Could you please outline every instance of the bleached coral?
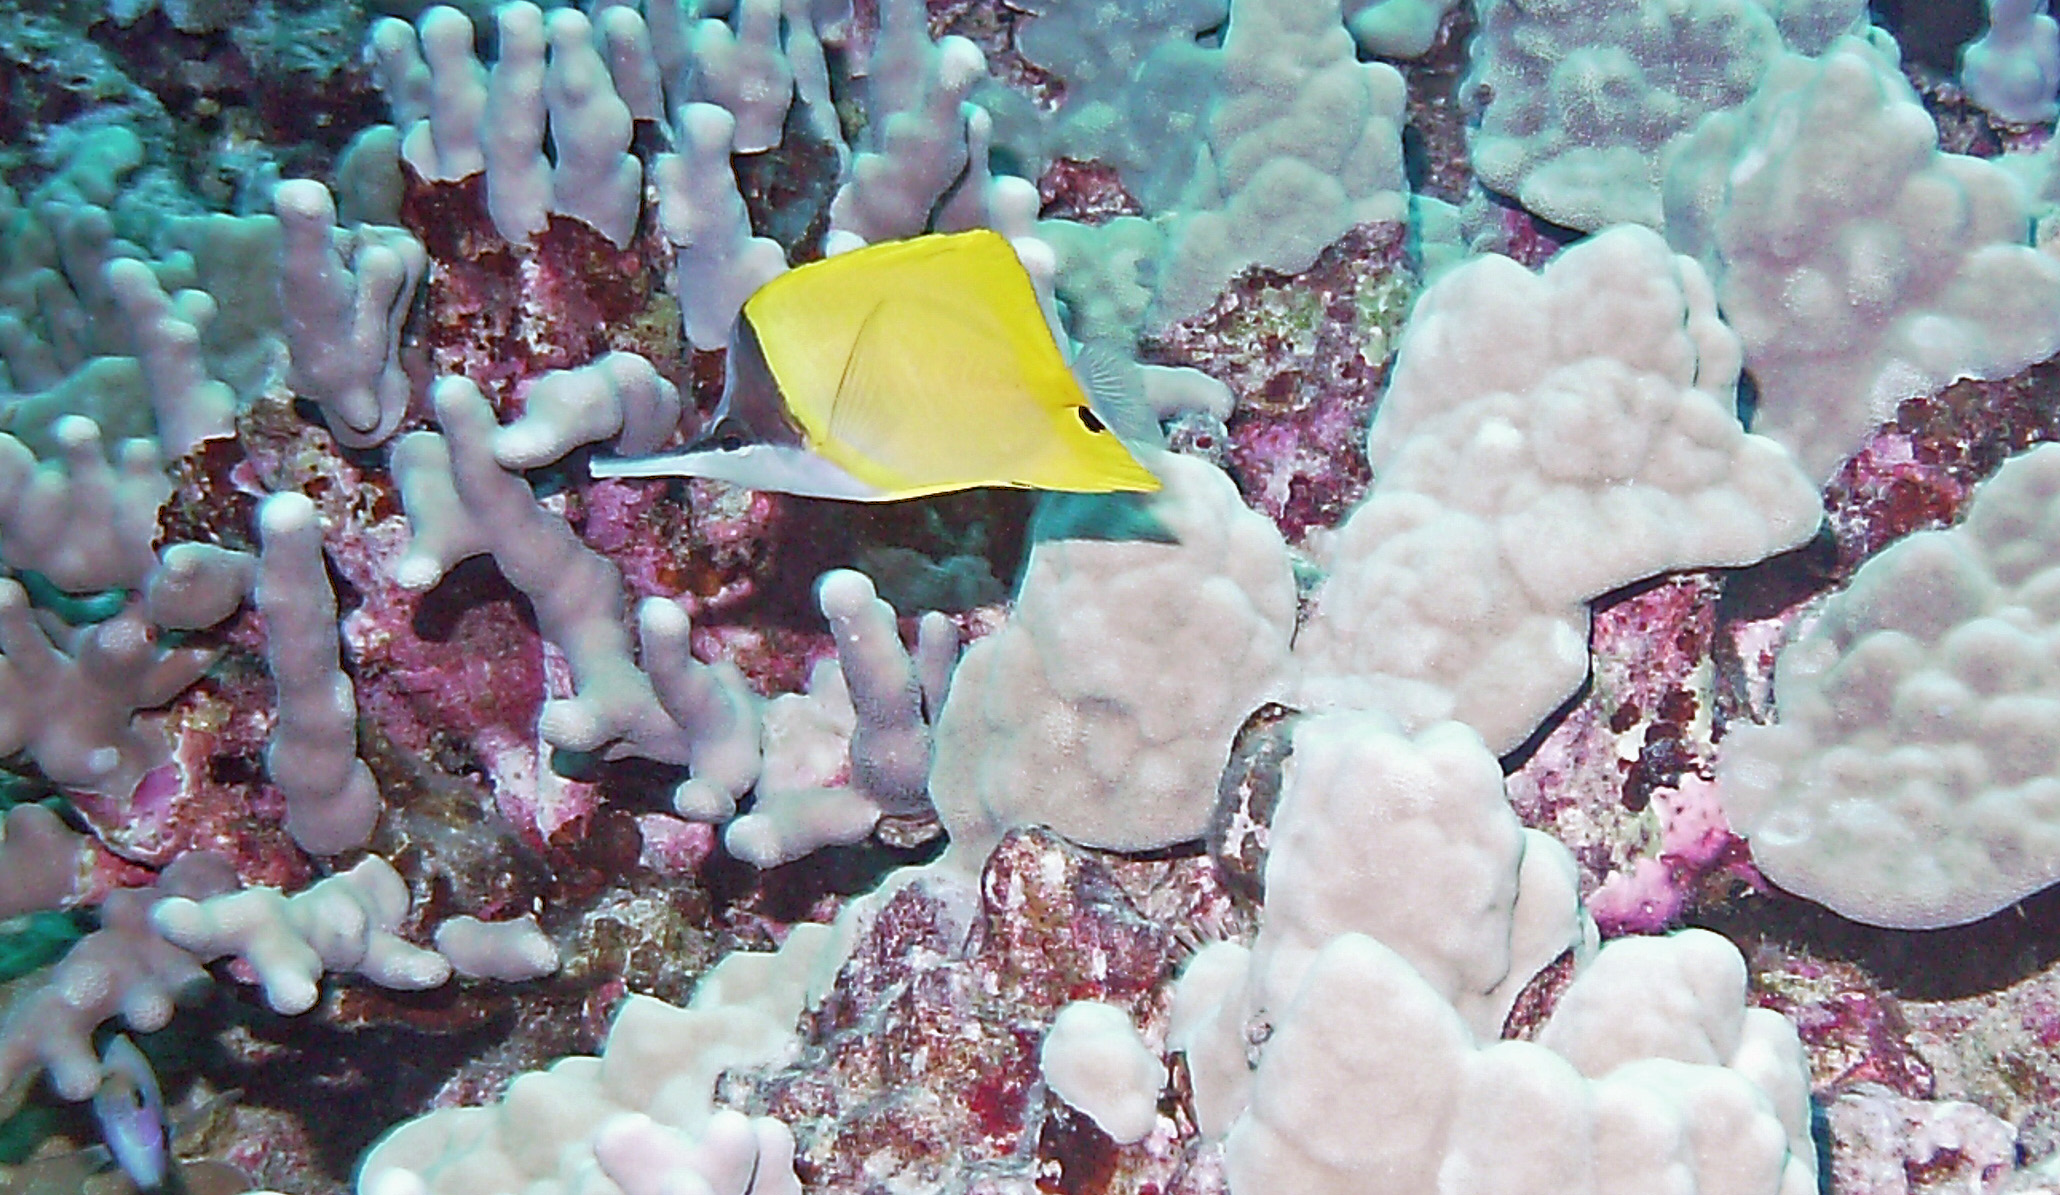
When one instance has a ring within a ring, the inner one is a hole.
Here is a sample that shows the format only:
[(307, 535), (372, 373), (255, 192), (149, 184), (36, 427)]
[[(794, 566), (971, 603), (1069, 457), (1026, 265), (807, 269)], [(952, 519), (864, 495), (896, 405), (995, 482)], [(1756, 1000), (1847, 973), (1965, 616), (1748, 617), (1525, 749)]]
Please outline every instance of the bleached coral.
[[(359, 1195), (489, 1195), (493, 1191), (520, 1190), (549, 1195), (614, 1183), (633, 1193), (656, 1190), (699, 1191), (712, 1186), (717, 1195), (795, 1195), (791, 1138), (784, 1126), (717, 1107), (714, 1088), (723, 1072), (768, 1066), (793, 1056), (795, 1024), (809, 995), (810, 978), (832, 936), (829, 926), (801, 924), (775, 954), (733, 952), (702, 978), (685, 1009), (633, 994), (621, 1004), (600, 1055), (561, 1058), (546, 1070), (518, 1074), (497, 1103), (481, 1107), (440, 1109), (398, 1127), (375, 1144), (358, 1170)], [(665, 1171), (678, 1186), (659, 1186)]]
[[(1794, 1029), (1779, 1014), (1745, 1007), (1744, 963), (1730, 943), (1706, 931), (1687, 931), (1614, 968), (1614, 955), (1637, 947), (1638, 939), (1610, 944), (1598, 955), (1594, 974), (1651, 966), (1633, 974), (1639, 996), (1677, 1019), (1676, 1052), (1647, 1055), (1607, 1071), (1587, 1071), (1552, 1046), (1519, 1040), (1477, 1045), (1461, 1021), (1401, 956), (1369, 937), (1353, 933), (1335, 939), (1316, 957), (1293, 1001), (1274, 1024), (1255, 1067), (1250, 1107), (1226, 1138), (1226, 1169), (1232, 1192), (1356, 1192), (1379, 1184), (1395, 1190), (1499, 1190), (1576, 1192), (1669, 1189), (1692, 1195), (1722, 1192), (1805, 1195), (1816, 1190), (1805, 1067)], [(1585, 976), (1577, 976), (1563, 999), (1586, 997)], [(1679, 955), (1695, 972), (1676, 979)]]
[(441, 380), (435, 394), (440, 433), (410, 433), (394, 445), (393, 467), (410, 525), (411, 545), (396, 567), (402, 585), (427, 590), (452, 566), (472, 555), (490, 553), (509, 582), (531, 596), (543, 637), (563, 647), (572, 668), (575, 695), (546, 703), (539, 732), (552, 745), (583, 751), (611, 750), (669, 762), (685, 762), (691, 754), (687, 736), (663, 708), (649, 678), (636, 664), (623, 618), (626, 600), (618, 568), (583, 544), (562, 517), (539, 505), (527, 481), (503, 469), (493, 454), (499, 426), (476, 385), (461, 377)]
[(1448, 718), (1476, 727), (1498, 753), (1510, 751), (1579, 686), (1587, 671), (1587, 601), (1631, 581), (1678, 568), (1745, 564), (1805, 542), (1820, 520), (1817, 492), (1777, 444), (1743, 432), (1731, 410), (1739, 366), (1738, 341), (1719, 320), (1705, 275), (1646, 229), (1624, 226), (1571, 247), (1535, 276), (1499, 255), (1482, 257), (1450, 272), (1425, 292), (1403, 334), (1392, 382), (1368, 436), (1376, 486), (1330, 543), (1331, 570), (1296, 641), (1304, 698), (1316, 704), (1380, 709), (1415, 728)]
[(763, 719), (763, 764), (752, 809), (726, 827), (724, 842), (733, 855), (762, 868), (796, 859), (822, 846), (859, 841), (868, 835), (882, 816), (926, 814), (930, 808), (926, 784), (932, 758), (932, 722), (943, 701), (958, 653), (957, 630), (945, 616), (932, 612), (920, 620), (914, 652), (902, 646), (894, 609), (878, 597), (869, 577), (851, 570), (834, 570), (817, 581), (818, 605), (836, 637), (838, 659), (818, 663), (803, 695), (783, 695), (766, 704)]
[(531, 915), (499, 921), (486, 921), (465, 914), (439, 922), (434, 937), (435, 947), (459, 975), (510, 982), (532, 979), (554, 973), (561, 966), (558, 950)]
[(1020, 155), (1033, 176), (1058, 158), (1094, 161), (1118, 170), (1127, 189), (1155, 214), (1177, 207), (1197, 168), (1197, 145), (1220, 84), (1221, 50), (1199, 44), (1224, 25), (1230, 6), (1223, 0), (1067, 0), (1043, 6), (1018, 28), (1017, 43), (1024, 57), (1064, 81), (1064, 98), (1057, 111), (1046, 115), (1034, 102), (996, 83), (979, 89), (975, 100), (994, 113), (998, 141)]
[(332, 433), (346, 447), (374, 447), (392, 436), (406, 416), (411, 390), (398, 358), (400, 334), (427, 259), (419, 240), (399, 229), (364, 224), (348, 230), (336, 227), (336, 204), (325, 187), (311, 180), (296, 180), (278, 186), (273, 199), (283, 232), (278, 297), (292, 364), (289, 385), (320, 408)]
[[(1469, 127), (1470, 160), (1484, 185), (1517, 198), (1526, 208), (1556, 223), (1589, 232), (1623, 221), (1659, 228), (1666, 219), (1659, 192), (1667, 155), (1707, 115), (1736, 108), (1751, 99), (1776, 58), (1791, 47), (1815, 54), (1824, 44), (1819, 27), (1828, 21), (1836, 35), (1865, 25), (1865, 5), (1854, 0), (1837, 0), (1788, 21), (1776, 21), (1775, 5), (1757, 0), (1695, 0), (1664, 6), (1585, 0), (1539, 6), (1512, 0), (1482, 0), (1472, 68), (1459, 93), (1474, 100), (1479, 121)], [(1363, 21), (1399, 4), (1391, 0), (1361, 16)]]
[(1751, 843), (1756, 864), (1774, 882), (1859, 921), (1902, 928), (1934, 928), (1978, 919), (2060, 879), (2060, 675), (2053, 652), (2060, 627), (2060, 446), (2047, 445), (2012, 459), (1981, 489), (1958, 528), (1915, 533), (1869, 560), (1807, 630), (1781, 652), (1775, 675), (1776, 725), (1736, 727), (1722, 743), (1720, 779), (1726, 817)]
[(69, 593), (115, 588), (142, 589), (158, 561), (152, 550), (158, 506), (172, 489), (154, 442), (130, 439), (119, 446), (117, 460), (109, 461), (97, 425), (82, 416), (66, 416), (52, 428), (61, 458), (41, 462), (16, 438), (0, 434), (0, 557), (11, 569), (35, 571)]
[(2050, 120), (2060, 108), (2055, 101), (2060, 88), (2060, 26), (2046, 11), (2046, 0), (1988, 0), (1989, 27), (1979, 39), (1963, 47), (1960, 66), (1961, 81), (1971, 99), (2002, 120), (2026, 124)]
[(1754, 429), (1790, 447), (1813, 478), (1826, 479), (1901, 402), (1964, 377), (2003, 378), (2060, 348), (2060, 261), (2031, 248), (2025, 199), (2006, 171), (1987, 161), (1939, 151), (1937, 129), (1889, 54), (1860, 39), (1845, 39), (1818, 60), (1789, 56), (1777, 62), (1751, 104), (1701, 124), (1669, 164), (1665, 186), (1668, 239), (1707, 267), (1727, 320), (1738, 332), (1760, 396)]
[(9, 809), (0, 821), (0, 922), (32, 912), (63, 907), (78, 891), (88, 857), (86, 838), (71, 831), (54, 812), (38, 804), (23, 804)]
[(696, 348), (708, 350), (727, 346), (739, 310), (752, 292), (787, 268), (784, 251), (775, 240), (754, 235), (730, 165), (735, 119), (727, 110), (707, 103), (682, 106), (677, 118), (678, 153), (658, 155), (651, 170), (657, 193), (659, 227), (674, 247), (675, 285), (686, 335)]
[(1295, 615), (1295, 589), (1284, 543), (1269, 521), (1246, 508), (1228, 478), (1204, 461), (1171, 455), (1149, 458), (1166, 486), (1146, 507), (1176, 542), (1083, 538), (1045, 541), (1034, 546), (1010, 622), (967, 650), (938, 723), (931, 793), (959, 851), (964, 844), (974, 861), (1011, 825), (1046, 824), (1075, 841), (1117, 849), (1149, 849), (1200, 836), (1207, 823), (1232, 738), (1249, 713), (1280, 692)]
[(675, 788), (672, 806), (684, 817), (717, 822), (733, 815), (737, 800), (752, 788), (760, 776), (761, 706), (734, 664), (727, 661), (704, 665), (691, 654), (691, 621), (677, 602), (653, 597), (638, 604), (637, 621), (640, 661), (664, 710), (685, 732), (685, 758), (691, 777)]
[(212, 377), (202, 349), (203, 330), (214, 321), (219, 306), (208, 292), (189, 288), (169, 295), (150, 266), (138, 259), (118, 258), (106, 265), (105, 283), (131, 329), (135, 356), (144, 373), (159, 440), (170, 456), (182, 456), (205, 439), (232, 434), (236, 403), (235, 393), (227, 384)]
[(1442, 21), (1453, 10), (1460, 6), (1461, 0), (1352, 0), (1347, 7), (1347, 24), (1362, 51), (1381, 57), (1413, 58), (1422, 56), (1431, 49)]
[[(1815, 1189), (1806, 1068), (1795, 1031), (1781, 1015), (1747, 1006), (1745, 962), (1726, 940), (1704, 931), (1614, 942), (1589, 957), (1570, 856), (1551, 838), (1521, 828), (1502, 798), (1500, 768), (1474, 733), (1448, 723), (1411, 738), (1372, 714), (1324, 714), (1295, 724), (1266, 869), (1267, 917), (1252, 949), (1221, 942), (1198, 954), (1180, 980), (1169, 1040), (1186, 1053), (1201, 1130), (1222, 1137), (1232, 1192), (1402, 1190), (1587, 1192), (1668, 1189), (1804, 1195)], [(1537, 970), (1572, 949), (1575, 973), (1534, 1042), (1498, 1040), (1509, 1004)]]
[(697, 1176), (702, 1185), (688, 1188), (692, 1195), (800, 1195), (803, 1189), (794, 1169), (795, 1139), (784, 1123), (772, 1117), (752, 1117), (724, 1108), (714, 1114), (698, 1138), (634, 1112), (606, 1123), (596, 1136), (593, 1149), (601, 1171), (628, 1195), (682, 1195), (681, 1186)]
[(0, 752), (25, 751), (54, 783), (127, 801), (147, 772), (169, 761), (169, 747), (160, 730), (142, 713), (166, 704), (206, 671), (220, 651), (204, 646), (162, 647), (135, 602), (109, 620), (52, 635), (44, 628), (20, 583), (0, 578), (0, 709)]
[(1144, 1139), (1157, 1123), (1159, 1095), (1167, 1080), (1166, 1066), (1141, 1038), (1122, 1010), (1100, 1001), (1074, 1001), (1059, 1010), (1039, 1050), (1039, 1069), (1048, 1088), (1067, 1104), (1087, 1115), (1118, 1144), (1133, 1144)]
[(682, 406), (678, 389), (644, 358), (632, 353), (613, 351), (577, 369), (550, 371), (536, 378), (523, 394), (523, 414), (494, 432), (494, 456), (503, 467), (512, 470), (538, 467), (556, 461), (577, 446), (608, 441), (624, 456), (650, 454), (677, 431)]
[(986, 76), (986, 62), (980, 47), (964, 37), (948, 36), (934, 43), (927, 37), (923, 5), (915, 0), (886, 0), (881, 6), (881, 29), (866, 85), (869, 142), (852, 160), (848, 178), (837, 190), (830, 209), (831, 231), (851, 233), (869, 242), (917, 235), (925, 231), (962, 229), (984, 223), (985, 193), (990, 181), (986, 153), (992, 125), (987, 112), (967, 102), (975, 84)]
[(1223, 89), (1206, 122), (1207, 160), (1197, 176), (1191, 213), (1177, 224), (1161, 264), (1153, 319), (1172, 322), (1201, 312), (1240, 270), (1253, 265), (1284, 272), (1302, 271), (1330, 243), (1358, 223), (1402, 219), (1406, 209), (1400, 128), (1406, 99), (1401, 75), (1386, 64), (1359, 62), (1336, 0), (1243, 0), (1225, 34), (1221, 65)]
[(258, 529), (262, 545), (252, 598), (266, 625), (266, 661), (276, 692), (276, 716), (265, 754), (266, 770), (287, 802), (286, 828), (297, 844), (312, 854), (328, 855), (366, 845), (381, 813), (380, 793), (369, 769), (357, 756), (357, 710), (354, 688), (339, 659), (336, 599), (325, 568), (321, 527), (310, 499), (292, 492), (270, 495), (260, 507)]
[(794, 87), (794, 71), (781, 47), (782, 0), (742, 0), (735, 7), (736, 28), (722, 19), (709, 18), (694, 23), (690, 51), (694, 64), (689, 81), (695, 101), (722, 107), (738, 120), (733, 149), (740, 153), (761, 153), (779, 145)]
[(410, 944), (394, 933), (409, 912), (410, 896), (405, 882), (387, 861), (375, 855), (290, 897), (271, 887), (252, 887), (199, 900), (175, 896), (157, 902), (150, 910), (150, 923), (166, 940), (206, 961), (232, 954), (255, 971), (268, 1005), (278, 1012), (295, 1015), (315, 1006), (324, 972), (350, 972), (399, 991), (437, 987), (449, 978), (452, 965), (437, 953)]
[(414, 28), (396, 18), (384, 18), (372, 28), (369, 50), (377, 80), (401, 134), (401, 157), (426, 180), (455, 181), (483, 171), (486, 165), (479, 138), (479, 126), (486, 103), (486, 68), (474, 57), (474, 30), (470, 20), (458, 9), (438, 4), (425, 10)]
[(119, 1015), (130, 1029), (152, 1033), (170, 1023), (176, 998), (187, 989), (207, 982), (207, 973), (193, 955), (161, 938), (150, 923), (150, 912), (162, 895), (154, 889), (124, 889), (111, 894), (99, 907), (100, 927), (73, 946), (37, 987), (13, 1001), (0, 1028), (0, 1092), (6, 1092), (36, 1070), (46, 1070), (50, 1085), (63, 1099), (80, 1100), (90, 1097), (102, 1081), (102, 1069), (91, 1036), (102, 1023)]
[[(401, 156), (427, 178), (448, 182), (485, 173), (488, 211), (498, 232), (509, 241), (523, 242), (544, 230), (552, 213), (577, 218), (621, 246), (634, 234), (642, 204), (642, 163), (629, 150), (634, 119), (601, 52), (605, 39), (578, 10), (558, 9), (548, 15), (526, 0), (516, 0), (495, 9), (497, 54), (490, 68), (474, 58), (472, 23), (456, 9), (439, 5), (425, 11), (414, 29), (391, 17), (376, 24), (371, 41), (377, 77), (402, 132)], [(618, 44), (640, 44), (617, 26)]]
[(1290, 998), (1317, 951), (1343, 933), (1367, 933), (1403, 955), (1480, 1038), (1495, 1037), (1524, 982), (1583, 938), (1571, 857), (1555, 839), (1520, 825), (1505, 798), (1500, 767), (1475, 733), (1455, 723), (1442, 723), (1412, 738), (1379, 714), (1350, 713), (1307, 719), (1295, 726), (1270, 842), (1265, 927), (1254, 946), (1253, 965), (1264, 978), (1253, 996), (1254, 1008), (1279, 1008)]

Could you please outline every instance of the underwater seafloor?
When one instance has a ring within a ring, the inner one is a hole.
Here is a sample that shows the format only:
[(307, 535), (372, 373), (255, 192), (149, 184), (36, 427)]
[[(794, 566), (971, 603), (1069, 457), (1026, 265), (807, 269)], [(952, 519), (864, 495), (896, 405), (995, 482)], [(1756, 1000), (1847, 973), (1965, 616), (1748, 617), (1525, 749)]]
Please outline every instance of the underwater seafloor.
[[(1485, 123), (1506, 176), (1547, 177), (1509, 138), (1601, 136), (1655, 158), (1723, 95), (1743, 112), (1792, 25), (1884, 29), (1901, 41), (1894, 136), (1933, 141), (1874, 171), (2043, 154), (2052, 114), (1992, 115), (1955, 81), (1956, 51), (1983, 31), (1980, 4), (1375, 0), (930, 0), (925, 31), (894, 0), (758, 5), (693, 26), (679, 4), (595, 5), (591, 25), (549, 24), (553, 75), (493, 77), (408, 0), (0, 0), (0, 636), (0, 808), (0, 1192), (124, 1191), (89, 1105), (108, 1038), (126, 1030), (151, 1060), (186, 1186), (291, 1192), (1058, 1193), (1649, 1191), (1902, 1193), (2060, 1190), (2060, 889), (1993, 892), (1986, 856), (1946, 910), (1851, 918), (1766, 880), (1723, 810), (1726, 732), (1776, 719), (1774, 661), (1868, 561), (1911, 533), (1952, 526), (2003, 461), (2060, 435), (2060, 327), (1925, 370), (1880, 367), (1858, 438), (1792, 475), (1822, 486), (1823, 524), (1671, 554), (1538, 601), (1540, 620), (1586, 634), (1588, 663), (1504, 717), (1502, 655), (1440, 688), (1422, 678), (1357, 699), (1311, 698), (1295, 621), (1346, 620), (1347, 518), (1395, 475), (1485, 484), (1463, 451), (1425, 462), (1376, 430), (1401, 354), (1414, 395), (1501, 388), (1645, 333), (1619, 295), (1572, 347), (1538, 351), (1521, 310), (1410, 340), (1417, 295), (1496, 253), (1537, 272), (1626, 218), (1474, 176)], [(687, 480), (591, 480), (583, 462), (638, 419), (597, 382), (559, 411), (552, 456), (496, 464), (476, 409), (436, 379), (468, 376), (506, 425), (547, 374), (638, 353), (676, 400), (640, 452), (678, 446), (721, 395), (728, 318), (763, 274), (765, 237), (798, 265), (833, 234), (914, 236), (979, 186), (997, 196), (964, 224), (1005, 224), (1073, 332), (1182, 373), (1159, 412), (1181, 476), (1223, 510), (1168, 514), (1202, 562), (1161, 566), (1151, 537), (1096, 557), (1012, 489), (862, 506)], [(1655, 266), (1704, 359), (1624, 365), (1754, 415), (1828, 383), (1793, 362), (1886, 341), (1872, 315), (1786, 341), (1747, 272), (1807, 257), (1821, 207), (1750, 250), (1742, 201), (1642, 245), (1606, 272)], [(1579, 894), (1537, 949), (1517, 832), (1500, 807), (1446, 820), (1487, 845), (1446, 856), (1408, 811), (1296, 828), (1295, 874), (1267, 862), (1276, 803), (1317, 783), (1293, 744), (1340, 705), (1379, 717), (1381, 750), (1450, 759), (1500, 759), (1516, 819), (1557, 839)], [(1893, 260), (1957, 238), (2045, 254), (2036, 180), (1998, 217), (1912, 215), (1908, 239), (1837, 239), (1854, 311), (1961, 301)], [(1255, 985), (1228, 1065), (1176, 977), (1206, 946), (1254, 941), (1337, 985), (1297, 1003)], [(1536, 91), (1500, 126), (1481, 62), (1491, 33), (1508, 57), (1618, 38), (1638, 69)], [(1554, 1022), (1607, 942), (1694, 927), (1735, 944), (1745, 988), (1704, 938), (1700, 978), (1637, 973)], [(1418, 546), (1375, 561), (1423, 570), (1368, 619), (1396, 636), (1484, 600), (1461, 555)], [(1802, 106), (1729, 134), (1791, 138), (1780, 167), (1861, 191), (1795, 127), (1867, 137), (1870, 111)], [(736, 129), (728, 190), (664, 178), (726, 157), (676, 105), (726, 101)], [(1954, 308), (1963, 323), (2060, 324), (2060, 269), (2039, 293)], [(1502, 550), (1609, 557), (1609, 525), (1536, 523)], [(511, 1089), (515, 1076), (602, 1051), (623, 1007), (660, 1048)], [(1114, 1032), (1055, 1061), (1045, 1042), (1059, 1010), (1085, 1000), (1119, 1010)], [(1306, 178), (1237, 206), (1262, 157), (1343, 181), (1314, 217)], [(857, 569), (898, 615), (847, 602), (833, 635), (818, 578)], [(435, 1109), (493, 1108), (417, 1134), (364, 1177), (359, 1162), (394, 1127)], [(271, 217), (277, 184), (313, 177), (339, 197), (322, 219)], [(2041, 834), (2002, 830), (2012, 876), (2060, 873)], [(1039, 225), (1010, 215), (980, 156), (1035, 185)], [(399, 876), (285, 900), (376, 857)], [(1623, 98), (1638, 70), (1667, 93), (1667, 37), (1681, 46), (1679, 94)], [(963, 646), (1019, 635), (950, 679), (943, 628)], [(754, 952), (792, 965), (705, 984), (717, 961)], [(106, 455), (77, 415), (161, 449)], [(1589, 477), (1598, 491), (1656, 484), (1639, 462)], [(1414, 8), (1415, 34), (1354, 23), (1386, 6)], [(502, 113), (469, 143), (449, 131), (470, 105)], [(1624, 211), (1660, 210), (1660, 182), (1631, 180)], [(714, 725), (746, 725), (743, 763), (719, 754)], [(1555, 318), (1582, 319), (1583, 295), (1538, 292)], [(655, 12), (698, 35), (667, 55)], [(1353, 146), (1298, 152), (1354, 121)], [(1358, 650), (1331, 624), (1331, 671)]]

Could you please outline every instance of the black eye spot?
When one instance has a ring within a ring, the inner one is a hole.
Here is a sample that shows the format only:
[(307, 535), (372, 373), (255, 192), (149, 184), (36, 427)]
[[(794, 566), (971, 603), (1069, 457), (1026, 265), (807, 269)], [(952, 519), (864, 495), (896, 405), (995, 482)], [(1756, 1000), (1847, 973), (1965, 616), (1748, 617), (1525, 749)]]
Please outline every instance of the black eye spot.
[(1100, 433), (1107, 430), (1101, 420), (1087, 406), (1080, 406), (1075, 408), (1077, 416), (1088, 431), (1092, 433)]
[(732, 452), (740, 450), (744, 445), (742, 437), (735, 434), (722, 436), (718, 441), (717, 446), (721, 451)]

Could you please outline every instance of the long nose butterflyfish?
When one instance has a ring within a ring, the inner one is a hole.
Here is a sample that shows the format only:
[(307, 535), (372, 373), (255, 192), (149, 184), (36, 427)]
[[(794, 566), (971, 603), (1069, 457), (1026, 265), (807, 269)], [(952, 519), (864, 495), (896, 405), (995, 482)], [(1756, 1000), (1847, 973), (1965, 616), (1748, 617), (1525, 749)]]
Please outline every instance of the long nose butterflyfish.
[(986, 229), (877, 243), (795, 268), (762, 285), (743, 305), (730, 347), (724, 396), (706, 431), (682, 453), (635, 459), (596, 458), (589, 466), (598, 477), (696, 476), (805, 496), (867, 501), (892, 501), (978, 487), (1010, 487), (1086, 493), (1150, 492), (1161, 485), (1118, 435), (1138, 425), (1105, 361), (1093, 368), (1069, 369), (1022, 263), (1005, 237)]

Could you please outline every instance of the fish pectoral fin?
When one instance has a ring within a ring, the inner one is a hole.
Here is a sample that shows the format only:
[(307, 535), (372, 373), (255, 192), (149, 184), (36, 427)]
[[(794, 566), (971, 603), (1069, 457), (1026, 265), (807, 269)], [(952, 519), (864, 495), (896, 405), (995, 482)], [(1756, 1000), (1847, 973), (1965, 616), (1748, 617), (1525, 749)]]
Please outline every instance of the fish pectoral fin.
[(897, 296), (882, 300), (868, 314), (854, 340), (830, 406), (820, 451), (894, 489), (929, 489), (1021, 484), (1011, 467), (1032, 457), (1048, 436), (1049, 419), (1015, 375), (1013, 354), (989, 315), (974, 305), (959, 309), (929, 297)]
[(1145, 445), (1164, 448), (1164, 434), (1146, 399), (1141, 368), (1131, 357), (1104, 341), (1089, 341), (1080, 345), (1069, 367), (1086, 395), (1090, 409), (1126, 446)]
[(892, 457), (909, 436), (924, 430), (925, 417), (937, 413), (934, 386), (926, 385), (924, 355), (938, 351), (939, 318), (950, 318), (936, 303), (894, 296), (878, 302), (862, 321), (843, 366), (825, 423), (827, 438), (872, 458)]

